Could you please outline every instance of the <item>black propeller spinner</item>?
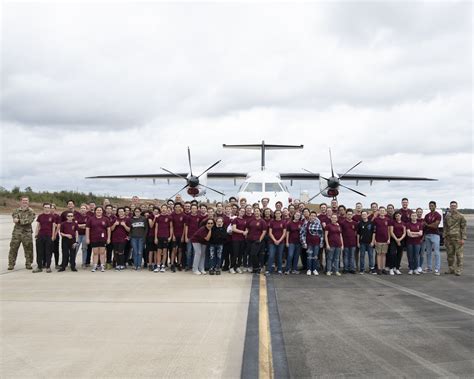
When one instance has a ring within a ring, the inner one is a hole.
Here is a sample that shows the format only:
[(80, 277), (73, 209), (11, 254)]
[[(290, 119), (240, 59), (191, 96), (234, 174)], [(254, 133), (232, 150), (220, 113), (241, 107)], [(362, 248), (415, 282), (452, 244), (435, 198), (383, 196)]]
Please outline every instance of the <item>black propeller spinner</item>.
[[(366, 197), (366, 195), (360, 192), (341, 184), (341, 179), (356, 167), (362, 163), (362, 161), (360, 161), (353, 166), (343, 174), (340, 176), (335, 175), (334, 172), (332, 158), (331, 149), (329, 149), (329, 153), (331, 169), (331, 177), (327, 178), (322, 176), (319, 176), (327, 181), (327, 186), (318, 193), (309, 199), (308, 202), (309, 202), (313, 199), (318, 196), (325, 191), (328, 190), (328, 195), (336, 198), (339, 193), (338, 189), (341, 187), (345, 188), (362, 196)], [(307, 169), (303, 169), (311, 174), (315, 174)]]
[(225, 194), (219, 191), (204, 185), (200, 183), (199, 178), (206, 173), (211, 169), (221, 162), (221, 160), (219, 160), (203, 171), (200, 175), (196, 176), (193, 173), (192, 169), (190, 148), (188, 146), (188, 157), (189, 167), (190, 171), (188, 177), (182, 176), (162, 167), (160, 168), (168, 173), (180, 178), (184, 179), (186, 181), (186, 185), (184, 186), (177, 192), (173, 195), (168, 198), (171, 199), (181, 192), (184, 189), (188, 188), (188, 194), (194, 197), (198, 195), (199, 191), (197, 187), (200, 186), (208, 189), (217, 193), (225, 196)]

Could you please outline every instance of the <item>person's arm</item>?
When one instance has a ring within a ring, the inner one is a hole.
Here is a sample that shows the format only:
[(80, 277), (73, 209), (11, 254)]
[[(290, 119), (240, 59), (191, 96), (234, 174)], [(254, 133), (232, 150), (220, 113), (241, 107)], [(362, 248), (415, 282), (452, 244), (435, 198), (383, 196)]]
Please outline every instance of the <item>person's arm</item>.
[(63, 233), (61, 229), (60, 230), (60, 235), (65, 238), (71, 239), (73, 238), (72, 234)]
[(339, 233), (340, 237), (341, 245), (341, 249), (344, 249), (344, 244), (342, 234), (343, 233)]
[(17, 211), (14, 211), (12, 214), (12, 219), (14, 224), (18, 224), (19, 222), (19, 216)]
[(330, 248), (328, 236), (328, 231), (326, 230), (324, 234), (325, 236), (325, 240), (327, 249), (331, 249)]
[(38, 238), (38, 237), (40, 226), (39, 222), (38, 221), (35, 229), (34, 238)]
[(32, 211), (31, 213), (30, 211), (27, 217), (22, 223), (23, 225), (27, 225), (32, 224), (35, 220), (36, 216), (34, 212)]
[(107, 244), (110, 244), (111, 242), (111, 228), (109, 227), (107, 227)]
[(75, 233), (75, 239), (77, 245), (77, 241), (79, 240), (79, 234), (77, 229)]
[(154, 234), (154, 243), (157, 244), (158, 242), (158, 236), (157, 238), (158, 231), (158, 223), (155, 223)]
[(90, 243), (90, 228), (88, 227), (86, 227), (86, 244), (89, 245)]
[(393, 226), (389, 226), (389, 234), (393, 239), (398, 240), (394, 233), (394, 229)]
[(460, 241), (461, 245), (464, 245), (464, 243), (467, 238), (467, 223), (465, 218), (463, 216), (460, 221), (460, 229), (461, 239)]
[(360, 236), (357, 232), (357, 237), (356, 235), (357, 241), (357, 247), (360, 248)]
[(289, 236), (290, 232), (289, 234), (288, 229), (286, 229), (287, 233), (286, 231), (285, 237), (286, 247), (290, 246), (289, 245)]
[(170, 220), (169, 226), (170, 230), (169, 228), (170, 232), (170, 238), (169, 236), (168, 241), (171, 241), (174, 236), (174, 233), (173, 224)]
[(376, 230), (374, 226), (373, 232), (372, 239), (371, 243), (372, 247), (375, 246), (375, 234)]
[(265, 236), (266, 234), (266, 230), (264, 229), (261, 234), (259, 240), (259, 242), (261, 242)]
[(110, 226), (111, 231), (114, 231), (119, 224), (118, 220), (117, 220), (112, 224), (111, 228)]
[(212, 233), (212, 228), (208, 228), (208, 230), (207, 235), (203, 238), (207, 241), (209, 241), (211, 239)]
[(53, 221), (52, 228), (52, 232), (51, 237), (52, 235), (52, 241), (54, 241), (56, 237), (56, 225)]
[(274, 236), (273, 237), (272, 228), (269, 228), (269, 234), (268, 234), (270, 238), (273, 242), (274, 244), (278, 244), (278, 243)]
[(283, 233), (282, 237), (278, 240), (278, 244), (279, 244), (284, 240), (286, 240), (286, 237), (287, 233), (286, 229), (283, 229)]
[(186, 242), (187, 243), (189, 239), (188, 238), (188, 227), (186, 223), (184, 226), (183, 236), (184, 234), (184, 242)]

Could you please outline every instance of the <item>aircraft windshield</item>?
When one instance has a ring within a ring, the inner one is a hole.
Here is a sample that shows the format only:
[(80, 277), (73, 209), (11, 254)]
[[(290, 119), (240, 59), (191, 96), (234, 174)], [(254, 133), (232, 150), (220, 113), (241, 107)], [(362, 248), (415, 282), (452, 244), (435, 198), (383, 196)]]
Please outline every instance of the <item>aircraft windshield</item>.
[(262, 192), (262, 183), (248, 183), (244, 191), (249, 192)]
[(268, 192), (283, 192), (283, 191), (279, 183), (266, 183), (265, 186), (265, 191)]

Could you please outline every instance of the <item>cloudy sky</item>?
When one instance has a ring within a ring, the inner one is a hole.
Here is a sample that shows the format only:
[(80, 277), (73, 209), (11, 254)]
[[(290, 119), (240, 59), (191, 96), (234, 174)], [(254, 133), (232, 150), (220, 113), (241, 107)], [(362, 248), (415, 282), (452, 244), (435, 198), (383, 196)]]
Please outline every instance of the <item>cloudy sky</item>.
[[(360, 183), (357, 189), (369, 195), (364, 201), (396, 202), (403, 196), (411, 198), (413, 207), (434, 199), (443, 205), (456, 198), (462, 207), (473, 207), (472, 58), (472, 6), (470, 2), (396, 2), (325, 2), (309, 4), (236, 3), (90, 3), (76, 4), (4, 2), (2, 16), (1, 69), (1, 185), (7, 188), (31, 186), (35, 191), (68, 189), (114, 195), (165, 198), (180, 189), (181, 181), (153, 185), (152, 181), (85, 181), (84, 176), (110, 174), (161, 173), (160, 166), (179, 171), (187, 171), (186, 146), (191, 146), (196, 172), (221, 158), (222, 162), (214, 171), (251, 171), (259, 168), (259, 156), (256, 151), (222, 150), (222, 143), (274, 143), (305, 144), (303, 151), (267, 153), (267, 167), (282, 172), (301, 172), (302, 166), (317, 173), (329, 171), (328, 147), (332, 148), (335, 167), (341, 173), (360, 160), (364, 162), (353, 173), (424, 176), (440, 179), (436, 183)], [(318, 192), (316, 182), (295, 182), (291, 190), (296, 198), (302, 190)], [(231, 195), (238, 189), (231, 182), (215, 182), (211, 185)], [(351, 204), (360, 199), (356, 194), (341, 192), (340, 203)]]

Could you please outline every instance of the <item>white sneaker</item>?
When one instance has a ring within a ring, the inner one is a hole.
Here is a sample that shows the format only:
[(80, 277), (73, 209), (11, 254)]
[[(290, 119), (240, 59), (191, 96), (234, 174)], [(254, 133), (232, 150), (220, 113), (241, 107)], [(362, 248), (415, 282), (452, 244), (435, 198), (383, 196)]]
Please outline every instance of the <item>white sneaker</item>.
[(417, 271), (420, 275), (423, 271), (421, 267), (418, 267), (416, 271)]
[(166, 270), (164, 266), (162, 266), (160, 270), (160, 272), (164, 273), (165, 271), (166, 273)]
[(207, 275), (207, 272), (205, 271), (201, 271), (202, 276), (203, 275)]
[(317, 270), (314, 270), (313, 273), (313, 275), (318, 276), (319, 274)]
[(402, 275), (402, 272), (398, 269), (395, 270), (396, 275)]
[(416, 270), (414, 272), (415, 275), (419, 275), (422, 273), (420, 271)]
[(230, 274), (236, 274), (236, 272), (232, 267), (229, 271)]
[(153, 271), (153, 272), (158, 273), (160, 271), (159, 267), (156, 267)]
[(331, 272), (329, 271), (327, 271), (326, 274), (327, 276), (331, 276)]
[(243, 272), (239, 266), (236, 271), (237, 273), (242, 274)]
[(307, 273), (306, 273), (309, 277), (311, 274), (311, 270), (307, 270)]
[(439, 270), (434, 270), (434, 275), (439, 276), (440, 274)]
[(105, 272), (105, 266), (103, 265), (101, 265), (101, 270), (99, 271), (104, 272)]
[(98, 265), (94, 265), (91, 271), (92, 272), (96, 272), (97, 266)]
[(201, 275), (201, 272), (199, 271), (194, 271), (193, 273), (196, 275)]
[(412, 275), (414, 273), (413, 270), (409, 270), (408, 273), (408, 275)]
[(393, 276), (394, 274), (395, 276), (394, 270), (392, 269), (390, 269), (389, 274)]

